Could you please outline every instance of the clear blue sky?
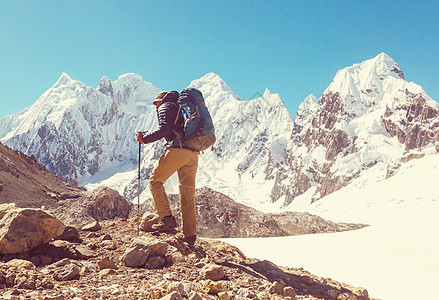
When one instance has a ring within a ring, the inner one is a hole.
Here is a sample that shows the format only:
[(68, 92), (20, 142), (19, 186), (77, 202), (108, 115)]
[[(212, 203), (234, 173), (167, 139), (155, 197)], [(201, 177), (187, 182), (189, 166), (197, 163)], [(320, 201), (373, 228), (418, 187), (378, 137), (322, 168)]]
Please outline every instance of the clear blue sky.
[(387, 53), (401, 66), (407, 80), (420, 84), (433, 99), (439, 102), (439, 6), (437, 1), (211, 1), (72, 1), (0, 1), (0, 117), (18, 112), (35, 102), (39, 96), (52, 86), (63, 72), (89, 86), (96, 87), (104, 74), (114, 81), (122, 74), (133, 72), (162, 89), (182, 89), (192, 81), (210, 72), (219, 74), (237, 95), (247, 98), (268, 88), (282, 97), (294, 117), (300, 103), (311, 93), (319, 98), (339, 69), (374, 57), (381, 52)]

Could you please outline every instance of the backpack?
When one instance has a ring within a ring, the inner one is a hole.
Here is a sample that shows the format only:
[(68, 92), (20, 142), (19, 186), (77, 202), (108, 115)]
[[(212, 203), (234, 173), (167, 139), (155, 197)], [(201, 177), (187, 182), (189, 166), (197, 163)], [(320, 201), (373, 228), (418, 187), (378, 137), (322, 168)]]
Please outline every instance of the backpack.
[(175, 126), (180, 116), (183, 118), (184, 126), (184, 131), (183, 135), (178, 133), (174, 130), (174, 132), (179, 140), (184, 142), (187, 147), (198, 151), (202, 151), (213, 145), (216, 141), (213, 122), (204, 100), (202, 93), (198, 90), (194, 88), (186, 88), (181, 91), (177, 104), (179, 108), (179, 110), (173, 126)]

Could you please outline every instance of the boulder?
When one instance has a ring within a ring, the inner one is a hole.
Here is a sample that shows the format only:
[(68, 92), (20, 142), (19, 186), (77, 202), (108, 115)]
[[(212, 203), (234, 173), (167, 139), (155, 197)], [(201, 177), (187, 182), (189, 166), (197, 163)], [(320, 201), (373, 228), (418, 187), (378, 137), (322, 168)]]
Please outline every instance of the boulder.
[(148, 237), (140, 237), (134, 239), (131, 244), (126, 250), (122, 258), (124, 264), (129, 267), (139, 267), (144, 266), (150, 256), (159, 256), (163, 257), (166, 253), (168, 248), (168, 244), (164, 242), (159, 241), (156, 239)]
[(64, 232), (65, 226), (57, 219), (40, 209), (22, 208), (8, 210), (0, 221), (0, 254), (20, 253), (28, 251), (37, 246), (47, 243)]
[(296, 297), (296, 293), (294, 288), (290, 286), (288, 286), (283, 289), (283, 296), (286, 297), (290, 297), (291, 299), (295, 299)]
[(88, 212), (91, 216), (97, 220), (105, 220), (117, 218), (128, 218), (129, 213), (131, 209), (130, 203), (122, 196), (117, 191), (107, 187), (102, 186), (95, 189), (91, 196), (92, 204), (88, 208)]
[(65, 281), (70, 280), (74, 278), (80, 274), (80, 270), (79, 269), (76, 265), (72, 264), (67, 265), (57, 270), (53, 273), (53, 278), (58, 281)]
[(101, 226), (98, 221), (97, 221), (84, 225), (81, 229), (82, 231), (86, 231), (95, 232), (100, 230), (101, 228)]
[(108, 258), (103, 258), (97, 262), (98, 265), (101, 270), (104, 269), (117, 269), (117, 267), (115, 263), (112, 259)]
[(202, 268), (201, 272), (205, 279), (209, 279), (215, 281), (217, 281), (223, 279), (225, 275), (224, 270), (221, 266), (214, 264), (210, 263), (212, 264), (208, 264)]
[(29, 270), (34, 270), (36, 269), (35, 265), (31, 262), (27, 260), (17, 259), (12, 259), (5, 264), (10, 267), (14, 267), (23, 268)]
[(157, 215), (146, 212), (142, 217), (140, 225), (140, 230), (149, 232), (152, 231), (153, 231), (152, 225), (156, 224), (159, 222), (159, 218)]
[(97, 254), (97, 253), (85, 245), (79, 245), (75, 247), (75, 253), (78, 259), (88, 259), (96, 256)]
[(273, 294), (277, 294), (282, 295), (283, 291), (283, 287), (284, 288), (279, 282), (275, 281), (269, 286), (268, 291), (269, 293)]
[(184, 287), (182, 283), (180, 282), (172, 282), (168, 284), (167, 292), (170, 293), (175, 291), (178, 292), (182, 297), (185, 294), (184, 289)]

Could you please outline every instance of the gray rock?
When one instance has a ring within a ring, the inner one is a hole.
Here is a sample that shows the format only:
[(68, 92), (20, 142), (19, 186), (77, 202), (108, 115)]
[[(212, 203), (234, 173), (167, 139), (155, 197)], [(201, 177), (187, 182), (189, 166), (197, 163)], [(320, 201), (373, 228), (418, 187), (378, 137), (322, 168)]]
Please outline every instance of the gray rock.
[(129, 267), (140, 267), (144, 265), (150, 256), (164, 256), (168, 248), (168, 244), (157, 240), (157, 239), (146, 237), (141, 237), (133, 240), (131, 244), (126, 250), (122, 258), (124, 264)]
[(56, 270), (53, 274), (53, 278), (58, 281), (65, 281), (70, 280), (74, 278), (80, 274), (80, 270), (79, 269), (76, 265), (72, 264), (65, 266), (60, 269)]

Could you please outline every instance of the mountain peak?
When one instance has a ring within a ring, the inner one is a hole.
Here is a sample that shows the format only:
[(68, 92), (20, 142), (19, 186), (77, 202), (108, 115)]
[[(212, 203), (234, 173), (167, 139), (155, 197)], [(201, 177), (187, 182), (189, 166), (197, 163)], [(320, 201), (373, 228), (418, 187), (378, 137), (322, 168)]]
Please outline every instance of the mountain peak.
[(200, 78), (200, 80), (218, 81), (223, 81), (221, 77), (218, 74), (211, 72), (212, 73), (208, 73)]
[(103, 76), (100, 81), (100, 83), (97, 89), (97, 91), (98, 91), (104, 94), (108, 95), (112, 97), (114, 92), (113, 89), (111, 80), (106, 76)]
[(218, 91), (227, 92), (232, 94), (237, 98), (238, 98), (230, 88), (220, 76), (214, 73), (208, 73), (199, 79), (193, 80), (190, 85), (192, 87), (199, 89), (201, 88), (205, 98), (214, 90)]
[(60, 85), (64, 85), (69, 83), (73, 80), (72, 79), (67, 73), (62, 73), (62, 74), (59, 78), (55, 84), (56, 86)]
[(138, 82), (138, 81), (142, 82), (144, 81), (142, 77), (138, 74), (134, 73), (127, 73), (119, 76), (119, 77), (114, 83), (118, 84), (116, 83), (134, 82)]
[(391, 75), (395, 77), (398, 77), (402, 79), (405, 79), (402, 71), (398, 64), (393, 60), (390, 56), (383, 52), (379, 53), (375, 58), (362, 62), (365, 64), (370, 63), (368, 64), (374, 65), (379, 75)]
[(378, 87), (382, 86), (383, 79), (392, 78), (399, 80), (405, 80), (402, 70), (396, 62), (389, 56), (383, 52), (373, 58), (353, 65), (345, 68), (338, 71), (334, 78), (334, 79), (325, 92), (337, 92), (342, 96), (354, 96), (359, 98), (360, 92), (369, 90), (374, 91)]

